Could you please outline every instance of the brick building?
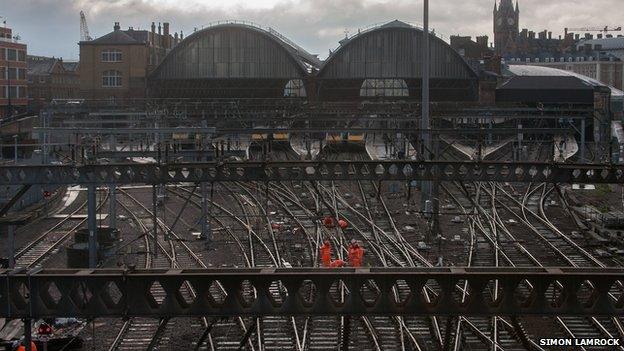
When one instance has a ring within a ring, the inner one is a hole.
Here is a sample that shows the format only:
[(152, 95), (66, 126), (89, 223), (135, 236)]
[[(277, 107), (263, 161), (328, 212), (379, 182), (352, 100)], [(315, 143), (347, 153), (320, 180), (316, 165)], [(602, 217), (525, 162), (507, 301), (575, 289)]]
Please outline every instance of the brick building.
[(184, 34), (172, 36), (169, 31), (169, 23), (164, 23), (163, 28), (159, 23), (157, 32), (155, 22), (151, 26), (151, 31), (143, 30), (135, 30), (131, 27), (122, 31), (118, 22), (116, 22), (112, 32), (94, 40), (80, 42), (80, 94), (82, 98), (107, 100), (141, 98), (146, 97), (146, 77), (162, 60), (166, 55), (182, 38)]
[(62, 58), (35, 56), (28, 55), (27, 58), (27, 74), (29, 93), (29, 109), (35, 113), (46, 104), (56, 99), (74, 99), (79, 98), (79, 62), (64, 62)]
[(0, 118), (26, 112), (28, 101), (28, 97), (26, 73), (26, 63), (27, 45), (17, 42), (19, 41), (13, 37), (11, 28), (0, 27)]
[(564, 37), (553, 38), (552, 32), (545, 30), (540, 32), (536, 32), (525, 29), (520, 30), (520, 11), (519, 0), (514, 5), (512, 0), (497, 0), (494, 5), (493, 18), (494, 44), (496, 53), (506, 60), (513, 58), (522, 58), (542, 55), (546, 53), (549, 56), (557, 57), (573, 49), (576, 42), (580, 38), (578, 34), (570, 33), (566, 31)]

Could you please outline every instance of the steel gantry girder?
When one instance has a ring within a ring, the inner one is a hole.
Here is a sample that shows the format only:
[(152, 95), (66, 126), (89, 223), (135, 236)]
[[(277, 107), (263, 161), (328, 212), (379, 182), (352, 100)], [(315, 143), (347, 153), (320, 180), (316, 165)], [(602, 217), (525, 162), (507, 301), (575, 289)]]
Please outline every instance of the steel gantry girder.
[(0, 166), (0, 184), (11, 185), (44, 184), (160, 184), (183, 182), (201, 183), (206, 182), (248, 181), (321, 181), (344, 180), (408, 181), (416, 180), (461, 181), (539, 182), (560, 183), (602, 183), (611, 184), (624, 182), (624, 166), (608, 164), (565, 164), (528, 162), (522, 163), (503, 162), (443, 161), (295, 161), (261, 162), (244, 161), (246, 162), (228, 162), (137, 164), (69, 165)]
[[(554, 268), (489, 268), (325, 269), (311, 268), (292, 269), (261, 268), (249, 269), (138, 270), (134, 271), (108, 269), (92, 270), (41, 270), (36, 272), (0, 271), (0, 318), (78, 317), (83, 318), (110, 317), (155, 317), (166, 318), (186, 316), (367, 315), (518, 316), (532, 315), (549, 316), (611, 316), (624, 314), (623, 268), (590, 269)], [(160, 286), (166, 293), (164, 299), (156, 300), (152, 293), (154, 286)], [(499, 290), (498, 299), (492, 302), (488, 290), (497, 285)], [(182, 287), (191, 286), (195, 293), (194, 297), (185, 296)], [(340, 298), (340, 284), (344, 284), (345, 298)], [(400, 286), (402, 293), (397, 296), (393, 291)], [(425, 288), (432, 299), (428, 302), (424, 293)], [(468, 287), (464, 296), (464, 281)]]

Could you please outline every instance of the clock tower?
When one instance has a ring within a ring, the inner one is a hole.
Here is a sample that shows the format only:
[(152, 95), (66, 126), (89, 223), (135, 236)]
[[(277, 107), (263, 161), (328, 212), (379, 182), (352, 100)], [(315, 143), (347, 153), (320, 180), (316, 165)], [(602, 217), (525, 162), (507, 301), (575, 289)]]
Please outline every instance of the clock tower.
[(515, 8), (511, 0), (500, 0), (500, 4), (495, 3), (493, 20), (494, 18), (494, 39), (496, 54), (503, 55), (508, 52), (512, 48), (512, 44), (517, 41), (519, 33), (519, 9), (518, 0), (516, 0)]

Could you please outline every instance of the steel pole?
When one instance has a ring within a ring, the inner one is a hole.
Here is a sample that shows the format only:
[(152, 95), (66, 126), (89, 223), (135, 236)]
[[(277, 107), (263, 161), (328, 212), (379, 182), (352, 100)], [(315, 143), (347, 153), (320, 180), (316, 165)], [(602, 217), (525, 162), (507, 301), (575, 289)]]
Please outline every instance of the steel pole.
[(88, 187), (87, 201), (88, 203), (88, 222), (89, 238), (88, 242), (89, 260), (89, 268), (96, 268), (97, 264), (97, 246), (96, 209), (96, 185), (91, 183)]
[(201, 208), (202, 212), (201, 217), (201, 239), (210, 239), (209, 236), (208, 219), (207, 215), (208, 209), (208, 196), (207, 185), (204, 181), (201, 184), (201, 192), (202, 196), (201, 203)]
[[(421, 104), (421, 122), (422, 156), (423, 160), (430, 160), (431, 148), (431, 144), (429, 106), (429, 78), (430, 74), (429, 63), (430, 58), (429, 51), (429, 20), (428, 16), (429, 8), (429, 0), (424, 0), (423, 25), (423, 34), (422, 39), (423, 43), (422, 48), (422, 72), (421, 95), (422, 99)], [(427, 181), (422, 183), (422, 206), (425, 207), (426, 201), (431, 200), (431, 182)]]
[(110, 193), (109, 222), (109, 227), (112, 229), (116, 229), (116, 185), (112, 184), (111, 186), (110, 184)]
[(25, 350), (28, 351), (34, 351), (32, 348), (32, 320), (27, 318), (23, 320), (24, 326), (24, 342)]
[(582, 119), (581, 122), (581, 163), (584, 163), (586, 158), (585, 157), (586, 141), (585, 132), (586, 127), (585, 123), (585, 119)]
[(15, 229), (14, 225), (8, 225), (8, 244), (7, 242), (8, 250), (8, 267), (9, 269), (13, 269), (15, 265), (14, 243), (14, 233)]
[(158, 247), (157, 249), (158, 244), (157, 233), (158, 233), (157, 210), (157, 189), (156, 185), (153, 185), (153, 198), (152, 196), (153, 204), (153, 219), (152, 217), (153, 223), (153, 257), (157, 259), (158, 253)]

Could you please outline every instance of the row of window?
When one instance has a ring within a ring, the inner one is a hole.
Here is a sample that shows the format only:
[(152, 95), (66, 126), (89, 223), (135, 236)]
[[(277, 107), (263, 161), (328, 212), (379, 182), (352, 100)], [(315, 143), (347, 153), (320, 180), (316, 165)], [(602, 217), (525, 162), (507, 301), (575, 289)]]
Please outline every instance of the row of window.
[[(401, 79), (366, 79), (362, 84), (360, 91), (360, 96), (365, 97), (405, 97), (409, 96), (409, 89), (405, 80)], [(299, 79), (291, 80), (286, 84), (284, 92), (284, 97), (306, 97), (306, 92), (304, 82)]]
[(104, 62), (122, 62), (122, 53), (120, 50), (112, 49), (106, 49), (101, 52), (101, 61)]
[(25, 62), (26, 60), (26, 52), (27, 51), (8, 48), (0, 48), (0, 61), (4, 61), (5, 60), (10, 61), (14, 61)]
[(26, 79), (26, 69), (22, 68), (4, 67), (0, 67), (0, 80), (8, 80), (6, 79), (15, 80), (22, 80)]
[(102, 75), (102, 87), (112, 88), (113, 87), (122, 87), (122, 74), (120, 71), (114, 70), (107, 70), (109, 71), (104, 71)]
[[(552, 62), (552, 63), (557, 62), (576, 62), (595, 61), (595, 58), (592, 56), (588, 57), (566, 57), (568, 58), (560, 57), (558, 60), (554, 58), (545, 58), (543, 62), (549, 63)], [(541, 58), (530, 59), (532, 58), (525, 58), (524, 61), (528, 63), (533, 62), (537, 62), (537, 63), (541, 62)], [(513, 62), (523, 62), (523, 59), (519, 58), (511, 58), (510, 61)]]
[(26, 98), (28, 97), (27, 92), (27, 87), (25, 86), (0, 86), (0, 99), (7, 99), (10, 97), (11, 99)]
[(38, 76), (28, 76), (28, 83), (33, 83), (37, 80), (39, 84), (44, 84), (48, 81), (49, 81), (54, 84), (76, 84), (80, 83), (78, 77), (57, 77), (53, 76), (53, 77), (49, 79), (45, 76), (44, 75), (36, 77)]

